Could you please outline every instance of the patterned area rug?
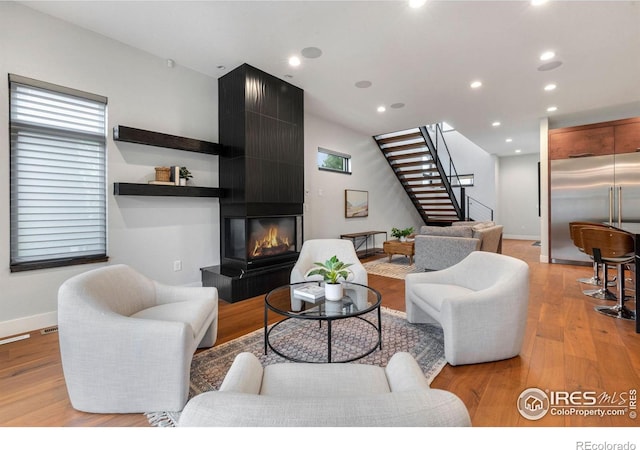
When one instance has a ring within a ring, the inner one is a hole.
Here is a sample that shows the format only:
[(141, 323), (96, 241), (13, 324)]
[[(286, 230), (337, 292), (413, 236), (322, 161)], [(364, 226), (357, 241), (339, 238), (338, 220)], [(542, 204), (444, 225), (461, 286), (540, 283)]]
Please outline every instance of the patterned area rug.
[(421, 272), (421, 270), (415, 268), (415, 263), (410, 265), (408, 257), (402, 256), (394, 256), (390, 262), (388, 261), (388, 257), (364, 263), (363, 265), (369, 274), (379, 275), (393, 278), (404, 279), (407, 273), (412, 273)]
[[(411, 324), (407, 322), (405, 313), (382, 307), (382, 348), (355, 362), (358, 363), (385, 366), (392, 355), (400, 351), (407, 351), (415, 357), (429, 382), (433, 380), (446, 364), (444, 357), (443, 335), (440, 327), (430, 324)], [(264, 330), (260, 329), (239, 338), (198, 353), (194, 356), (191, 367), (190, 397), (204, 392), (218, 389), (236, 355), (246, 351), (255, 354), (261, 361), (263, 366), (287, 361), (270, 350), (264, 355)], [(275, 348), (288, 355), (307, 360), (312, 359), (327, 360), (326, 327), (318, 327), (318, 322), (289, 320), (276, 328), (270, 335), (270, 341)], [(333, 360), (346, 359), (362, 349), (371, 349), (377, 341), (377, 332), (369, 325), (360, 319), (352, 318), (333, 322)], [(179, 412), (155, 412), (145, 414), (152, 426), (175, 426), (179, 418)], [(363, 317), (377, 324), (377, 316), (374, 310)]]

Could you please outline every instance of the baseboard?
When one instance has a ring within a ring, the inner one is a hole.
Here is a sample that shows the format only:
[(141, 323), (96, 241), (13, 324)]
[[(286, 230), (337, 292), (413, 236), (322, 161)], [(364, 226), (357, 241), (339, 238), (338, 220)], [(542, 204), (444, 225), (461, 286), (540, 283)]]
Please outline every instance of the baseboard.
[(527, 240), (538, 241), (540, 240), (540, 236), (534, 235), (509, 235), (505, 234), (504, 236), (503, 234), (503, 239), (522, 240)]
[(50, 312), (3, 322), (0, 322), (0, 338), (3, 338), (30, 332), (41, 329), (57, 325), (57, 311), (52, 311)]

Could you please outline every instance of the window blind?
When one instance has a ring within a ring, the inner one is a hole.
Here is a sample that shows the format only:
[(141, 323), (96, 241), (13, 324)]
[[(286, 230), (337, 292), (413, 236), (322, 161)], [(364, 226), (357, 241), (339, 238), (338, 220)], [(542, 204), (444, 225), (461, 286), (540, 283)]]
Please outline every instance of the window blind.
[(10, 269), (15, 271), (74, 264), (106, 259), (106, 98), (9, 74), (10, 94), (10, 183), (11, 187), (10, 210)]

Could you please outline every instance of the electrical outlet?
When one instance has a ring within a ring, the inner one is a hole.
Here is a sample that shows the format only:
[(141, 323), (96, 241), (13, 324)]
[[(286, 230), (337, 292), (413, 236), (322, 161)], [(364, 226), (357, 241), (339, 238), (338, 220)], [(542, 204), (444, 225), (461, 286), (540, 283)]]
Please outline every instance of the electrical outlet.
[(173, 270), (176, 271), (181, 271), (182, 269), (182, 264), (181, 260), (175, 260), (173, 263)]

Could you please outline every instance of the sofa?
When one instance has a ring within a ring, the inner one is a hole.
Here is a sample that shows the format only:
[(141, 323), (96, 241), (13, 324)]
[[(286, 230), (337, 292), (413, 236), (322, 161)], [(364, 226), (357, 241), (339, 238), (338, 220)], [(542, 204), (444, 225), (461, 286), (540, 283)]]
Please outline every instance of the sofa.
[(415, 265), (417, 269), (430, 271), (435, 270), (441, 270), (451, 266), (461, 261), (473, 251), (483, 251), (495, 253), (502, 253), (502, 240), (503, 226), (490, 221), (483, 222), (456, 222), (447, 227), (435, 226), (422, 226), (419, 231), (414, 237), (415, 243)]
[(395, 353), (385, 367), (354, 363), (339, 364), (323, 363), (278, 363), (264, 367), (253, 353), (244, 352), (237, 355), (218, 391), (209, 391), (193, 397), (187, 404), (181, 414), (178, 425), (182, 427), (354, 427), (439, 427), (470, 426), (471, 422), (466, 406), (454, 393), (430, 388), (422, 371), (413, 357), (407, 352)]
[(215, 287), (189, 287), (164, 285), (148, 278), (127, 265), (117, 264), (88, 271), (66, 280), (58, 290), (58, 317), (59, 341), (64, 377), (72, 406), (77, 410), (94, 413), (134, 413), (181, 410), (188, 399), (191, 361), (197, 347), (212, 347), (216, 341), (218, 321), (218, 295)]

